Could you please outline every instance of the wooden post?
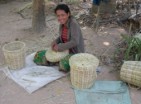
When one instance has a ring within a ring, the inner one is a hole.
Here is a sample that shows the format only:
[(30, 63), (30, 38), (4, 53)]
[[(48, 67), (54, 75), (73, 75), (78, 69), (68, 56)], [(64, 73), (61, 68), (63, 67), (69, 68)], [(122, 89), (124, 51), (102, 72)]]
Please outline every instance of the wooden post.
[(42, 32), (45, 28), (46, 27), (45, 18), (45, 4), (44, 0), (33, 0), (33, 10), (32, 25), (33, 31), (38, 33)]
[(97, 34), (98, 31), (100, 18), (99, 13), (100, 15), (100, 6), (99, 4), (98, 9), (96, 18), (95, 22), (96, 20), (95, 24), (96, 22), (95, 26), (96, 25), (95, 29)]

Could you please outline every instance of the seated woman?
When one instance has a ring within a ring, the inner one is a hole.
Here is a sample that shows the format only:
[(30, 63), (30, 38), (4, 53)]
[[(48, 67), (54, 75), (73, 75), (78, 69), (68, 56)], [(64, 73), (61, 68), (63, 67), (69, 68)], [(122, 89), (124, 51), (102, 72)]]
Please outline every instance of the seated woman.
[(79, 25), (75, 19), (71, 16), (71, 14), (70, 10), (68, 6), (64, 4), (59, 4), (55, 9), (55, 13), (57, 16), (57, 18), (60, 24), (59, 31), (59, 35), (60, 35), (57, 39), (52, 42), (52, 49), (55, 51), (60, 51), (69, 50), (70, 54), (73, 54), (80, 53), (84, 52), (84, 42), (81, 30)]
[[(69, 7), (65, 4), (59, 4), (55, 9), (55, 13), (57, 16), (57, 18), (60, 24), (59, 31), (59, 37), (53, 41), (51, 45), (52, 49), (52, 50), (62, 52), (60, 51), (69, 50), (70, 55), (67, 56), (59, 62), (60, 70), (67, 72), (70, 70), (69, 63), (69, 59), (71, 56), (72, 55), (78, 53), (83, 53), (84, 51), (84, 42), (81, 30), (79, 25), (75, 19), (71, 16), (71, 13)], [(40, 63), (37, 65), (48, 65), (46, 66), (55, 65), (52, 63), (48, 62), (45, 58), (45, 51), (46, 53), (45, 49), (44, 51), (39, 52), (35, 55), (34, 60), (35, 63), (39, 62), (40, 59)]]

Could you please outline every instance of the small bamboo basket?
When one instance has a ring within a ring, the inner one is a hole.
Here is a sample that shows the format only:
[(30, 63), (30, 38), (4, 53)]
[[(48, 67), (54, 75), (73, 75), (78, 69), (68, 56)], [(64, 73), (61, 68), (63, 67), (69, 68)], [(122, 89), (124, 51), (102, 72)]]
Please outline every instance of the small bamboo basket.
[(69, 51), (68, 50), (61, 52), (56, 52), (54, 51), (50, 48), (49, 48), (46, 53), (45, 55), (46, 59), (50, 62), (58, 62), (62, 59), (66, 57), (69, 53)]
[(70, 67), (71, 71), (70, 70), (71, 82), (72, 84), (75, 88), (80, 89), (90, 88), (94, 83), (97, 77), (96, 69), (99, 64), (99, 60), (94, 56), (90, 54), (86, 53), (78, 53), (80, 54), (76, 54), (72, 56), (69, 60)]
[(24, 43), (20, 41), (15, 41), (4, 45), (2, 49), (5, 57), (5, 60), (7, 64), (9, 69), (20, 69), (24, 67), (25, 65), (25, 43)]
[(125, 61), (121, 68), (120, 74), (120, 78), (124, 81), (130, 84), (132, 84), (136, 86), (141, 87), (141, 62), (139, 61)]

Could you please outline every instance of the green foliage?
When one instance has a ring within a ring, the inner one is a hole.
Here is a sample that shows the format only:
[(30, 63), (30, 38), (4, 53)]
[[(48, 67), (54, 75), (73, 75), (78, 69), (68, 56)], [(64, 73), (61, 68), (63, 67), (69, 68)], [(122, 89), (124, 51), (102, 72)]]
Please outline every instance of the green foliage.
[(128, 36), (122, 35), (122, 36), (125, 41), (127, 45), (127, 49), (125, 46), (126, 50), (125, 48), (124, 59), (124, 60), (128, 60), (137, 61), (141, 60), (141, 41), (138, 37)]
[(122, 34), (123, 40), (120, 44), (119, 43), (115, 51), (114, 56), (115, 67), (120, 68), (124, 61), (130, 61), (128, 60), (133, 61), (141, 61), (141, 34), (133, 36), (123, 35)]

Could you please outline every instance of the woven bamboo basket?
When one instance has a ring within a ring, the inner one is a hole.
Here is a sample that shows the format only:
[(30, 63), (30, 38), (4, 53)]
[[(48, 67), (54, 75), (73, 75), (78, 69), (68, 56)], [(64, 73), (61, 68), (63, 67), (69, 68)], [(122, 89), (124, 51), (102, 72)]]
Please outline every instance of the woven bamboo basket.
[(45, 55), (46, 59), (50, 62), (58, 62), (69, 54), (69, 51), (68, 50), (61, 52), (56, 52), (54, 51), (50, 48), (49, 48), (46, 53)]
[(141, 62), (139, 61), (125, 61), (121, 68), (120, 74), (120, 78), (124, 81), (130, 84), (132, 84), (136, 86), (141, 87)]
[(95, 81), (97, 76), (96, 69), (99, 63), (99, 60), (94, 56), (90, 54), (86, 53), (78, 53), (80, 54), (76, 54), (72, 56), (69, 60), (70, 67), (71, 71), (70, 72), (71, 78), (71, 82), (74, 87), (78, 89), (82, 89), (89, 88), (93, 85)]
[(20, 69), (24, 67), (25, 65), (25, 43), (19, 41), (15, 41), (4, 45), (2, 49), (5, 57), (5, 60), (7, 64), (9, 69)]

